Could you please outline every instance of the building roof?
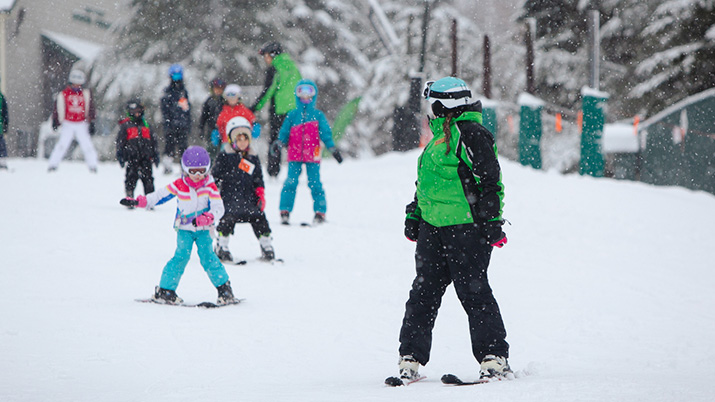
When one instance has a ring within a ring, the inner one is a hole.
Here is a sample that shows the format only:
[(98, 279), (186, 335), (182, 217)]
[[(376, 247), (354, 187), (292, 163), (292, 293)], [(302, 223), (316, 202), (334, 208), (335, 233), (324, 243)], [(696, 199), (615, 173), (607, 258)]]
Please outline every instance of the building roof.
[(92, 63), (103, 50), (103, 46), (99, 44), (82, 39), (67, 35), (45, 30), (43, 30), (42, 35), (64, 49), (81, 59)]
[(14, 6), (16, 2), (16, 0), (0, 0), (0, 13), (8, 13), (11, 11)]

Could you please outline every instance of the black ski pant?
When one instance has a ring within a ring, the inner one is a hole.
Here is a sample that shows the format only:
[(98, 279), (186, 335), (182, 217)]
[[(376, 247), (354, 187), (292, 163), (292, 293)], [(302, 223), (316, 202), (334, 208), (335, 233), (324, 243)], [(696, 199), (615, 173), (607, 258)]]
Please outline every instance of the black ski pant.
[(165, 148), (164, 154), (174, 158), (181, 157), (188, 146), (188, 139), (190, 128), (170, 127), (165, 129)]
[(473, 355), (480, 363), (487, 354), (508, 357), (508, 344), (505, 339), (506, 333), (499, 308), (490, 288), (487, 277), (487, 271), (493, 246), (481, 244), (480, 240), (482, 236), (477, 226), (472, 224), (436, 227), (421, 220), (415, 255), (417, 274), (410, 291), (400, 335), (400, 356), (411, 355), (422, 365), (426, 365), (430, 358), (433, 329), (442, 297), (448, 285), (453, 282), (458, 297), (468, 317)]
[(152, 164), (151, 160), (129, 160), (127, 163), (125, 175), (125, 188), (127, 196), (133, 197), (139, 179), (141, 179), (144, 190), (144, 194), (148, 194), (154, 191), (154, 185)]
[(250, 223), (256, 238), (260, 238), (262, 236), (271, 234), (271, 229), (264, 213), (262, 212), (257, 215), (242, 216), (229, 213), (224, 214), (216, 228), (217, 232), (222, 235), (226, 236), (234, 234), (234, 228), (237, 223)]
[(287, 115), (279, 115), (271, 112), (269, 121), (270, 127), (269, 148), (267, 170), (268, 175), (272, 177), (277, 177), (280, 171), (281, 165), (281, 150), (278, 150), (275, 154), (271, 153), (271, 147), (274, 142), (278, 140), (279, 133), (282, 125)]

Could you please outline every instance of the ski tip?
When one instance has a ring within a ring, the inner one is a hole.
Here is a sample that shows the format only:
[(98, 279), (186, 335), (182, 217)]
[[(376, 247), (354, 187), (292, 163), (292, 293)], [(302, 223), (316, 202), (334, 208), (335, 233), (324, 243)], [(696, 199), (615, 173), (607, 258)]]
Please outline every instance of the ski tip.
[(384, 380), (385, 385), (392, 386), (390, 387), (404, 386), (405, 384), (402, 379), (401, 379), (397, 377), (389, 377)]
[(445, 384), (461, 384), (462, 382), (458, 377), (452, 374), (444, 374), (441, 378), (441, 382)]

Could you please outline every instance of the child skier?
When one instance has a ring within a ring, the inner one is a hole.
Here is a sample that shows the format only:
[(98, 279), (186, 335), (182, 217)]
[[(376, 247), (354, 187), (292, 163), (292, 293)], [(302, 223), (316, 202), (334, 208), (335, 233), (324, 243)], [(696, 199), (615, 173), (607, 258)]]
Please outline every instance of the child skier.
[(219, 131), (221, 144), (223, 144), (223, 150), (229, 151), (231, 147), (226, 129), (227, 124), (232, 118), (240, 116), (245, 118), (253, 126), (255, 121), (255, 117), (252, 111), (243, 104), (241, 96), (241, 87), (235, 84), (231, 84), (225, 87), (223, 95), (226, 101), (217, 119), (216, 125)]
[(233, 259), (228, 247), (229, 235), (233, 234), (236, 223), (250, 223), (260, 244), (263, 260), (272, 261), (275, 257), (271, 241), (271, 230), (265, 215), (264, 210), (266, 204), (262, 171), (259, 157), (252, 152), (250, 146), (252, 125), (246, 118), (238, 116), (231, 119), (225, 127), (225, 132), (228, 133), (229, 145), (224, 152), (219, 154), (215, 165), (212, 171), (226, 208), (226, 212), (217, 226), (219, 237), (215, 252), (222, 261), (232, 261)]
[(178, 198), (178, 203), (174, 227), (177, 231), (177, 246), (174, 256), (164, 267), (160, 283), (155, 289), (153, 301), (163, 304), (179, 304), (184, 301), (176, 295), (176, 290), (190, 257), (195, 242), (201, 264), (218, 292), (217, 304), (229, 304), (236, 301), (225, 268), (212, 249), (212, 239), (210, 234), (215, 220), (221, 218), (224, 212), (224, 205), (215, 183), (209, 172), (211, 162), (208, 152), (200, 146), (191, 146), (182, 154), (182, 177), (167, 186), (145, 196), (139, 195), (136, 200), (128, 197), (120, 201), (121, 205), (148, 208), (163, 204), (174, 197)]
[(140, 99), (133, 99), (127, 102), (127, 117), (119, 122), (120, 126), (116, 142), (116, 157), (121, 167), (126, 167), (125, 184), (126, 197), (133, 198), (137, 182), (141, 178), (145, 194), (153, 193), (154, 185), (152, 162), (158, 167), (160, 159), (159, 158), (157, 141), (152, 131), (144, 118), (144, 106)]
[(204, 103), (202, 109), (199, 125), (199, 130), (203, 139), (207, 144), (207, 149), (212, 156), (217, 155), (220, 150), (218, 146), (219, 133), (216, 127), (217, 118), (225, 104), (225, 100), (223, 94), (226, 84), (224, 80), (220, 78), (215, 78), (210, 85), (210, 95)]
[(278, 140), (271, 145), (270, 151), (275, 154), (279, 153), (281, 147), (287, 144), (288, 173), (282, 189), (280, 201), (280, 208), (281, 224), (289, 225), (289, 216), (293, 209), (299, 177), (302, 171), (302, 166), (305, 165), (309, 186), (313, 200), (313, 209), (315, 213), (313, 224), (324, 223), (327, 206), (325, 195), (320, 178), (321, 139), (338, 163), (342, 163), (342, 156), (336, 148), (332, 138), (332, 131), (323, 112), (315, 107), (318, 91), (316, 84), (310, 80), (300, 80), (295, 89), (295, 94), (298, 106), (293, 110), (289, 112), (280, 130)]

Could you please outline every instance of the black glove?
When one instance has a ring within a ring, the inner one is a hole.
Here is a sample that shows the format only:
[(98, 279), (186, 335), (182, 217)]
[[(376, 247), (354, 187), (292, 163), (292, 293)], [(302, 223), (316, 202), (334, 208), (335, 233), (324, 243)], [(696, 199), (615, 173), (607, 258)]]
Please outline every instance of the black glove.
[(157, 153), (156, 152), (152, 159), (154, 165), (158, 168), (160, 163), (160, 155)]
[(124, 168), (125, 166), (125, 162), (121, 154), (117, 153), (116, 157), (118, 162), (119, 163), (121, 168)]
[(404, 233), (406, 238), (412, 242), (416, 242), (418, 238), (419, 232), (420, 218), (413, 214), (408, 214), (405, 220), (405, 224)]
[(95, 122), (90, 122), (89, 125), (89, 134), (92, 136), (94, 136), (96, 132)]
[(52, 127), (53, 131), (57, 131), (57, 130), (60, 126), (60, 124), (58, 120), (53, 119), (52, 122)]
[(276, 140), (270, 147), (269, 152), (271, 155), (275, 156), (280, 154), (280, 149), (282, 148), (283, 144), (280, 140)]
[(343, 158), (340, 152), (336, 149), (335, 148), (332, 152), (332, 154), (335, 159), (339, 164), (343, 162)]
[(499, 220), (500, 221), (492, 221), (486, 222), (482, 225), (482, 230), (483, 236), (480, 241), (484, 244), (493, 245), (498, 242), (507, 236), (502, 230), (503, 221)]

